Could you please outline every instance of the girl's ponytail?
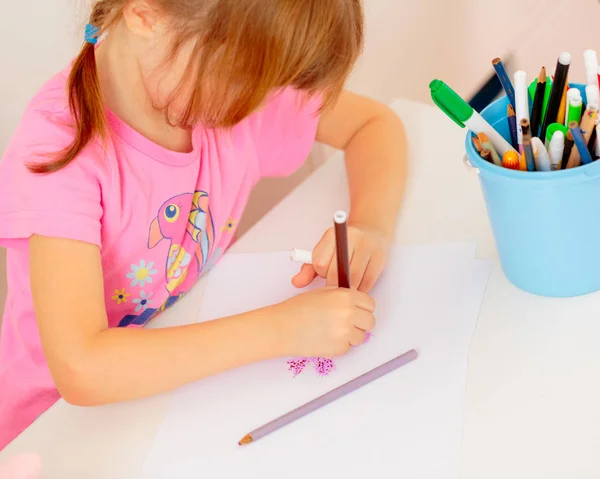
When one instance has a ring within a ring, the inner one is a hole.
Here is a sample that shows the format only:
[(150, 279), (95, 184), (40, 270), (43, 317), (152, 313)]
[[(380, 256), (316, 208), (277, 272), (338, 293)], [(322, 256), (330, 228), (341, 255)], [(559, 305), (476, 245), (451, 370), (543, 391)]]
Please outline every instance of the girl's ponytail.
[(86, 30), (86, 41), (73, 64), (68, 83), (69, 106), (74, 120), (75, 137), (72, 143), (62, 151), (58, 153), (58, 158), (51, 162), (34, 164), (28, 166), (33, 173), (49, 173), (57, 171), (65, 167), (72, 162), (91, 140), (95, 136), (104, 137), (106, 130), (106, 120), (98, 76), (95, 55), (95, 46), (99, 35), (108, 18), (107, 0), (96, 2)]

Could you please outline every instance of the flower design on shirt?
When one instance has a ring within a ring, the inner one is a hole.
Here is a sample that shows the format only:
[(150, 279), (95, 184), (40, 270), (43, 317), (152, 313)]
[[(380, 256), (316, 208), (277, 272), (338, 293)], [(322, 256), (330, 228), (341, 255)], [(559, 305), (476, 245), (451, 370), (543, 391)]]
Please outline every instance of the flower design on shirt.
[(142, 288), (148, 283), (152, 283), (152, 275), (157, 274), (157, 270), (152, 268), (154, 264), (152, 261), (147, 264), (144, 260), (141, 260), (139, 265), (133, 264), (131, 266), (132, 271), (127, 274), (127, 278), (132, 279), (131, 287), (138, 285)]
[(142, 290), (140, 293), (140, 298), (137, 298), (133, 299), (133, 303), (137, 304), (135, 311), (136, 313), (142, 311), (146, 311), (152, 301), (150, 298), (152, 297), (153, 293), (154, 292), (151, 292), (147, 294)]
[(112, 296), (112, 300), (116, 301), (119, 305), (127, 302), (127, 298), (132, 295), (131, 294), (125, 292), (125, 288), (120, 289), (122, 290), (115, 289), (114, 292), (114, 296)]
[(224, 233), (233, 233), (235, 229), (236, 223), (237, 225), (237, 220), (234, 220), (230, 217), (227, 221), (225, 225), (221, 228), (221, 232)]

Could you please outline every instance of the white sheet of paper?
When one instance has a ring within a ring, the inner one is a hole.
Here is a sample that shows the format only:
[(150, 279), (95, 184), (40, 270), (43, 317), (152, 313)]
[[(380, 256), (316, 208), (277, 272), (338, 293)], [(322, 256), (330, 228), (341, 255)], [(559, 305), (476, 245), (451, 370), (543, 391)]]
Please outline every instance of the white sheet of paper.
[[(288, 371), (285, 359), (263, 362), (218, 375), (179, 389), (176, 393), (144, 466), (144, 478), (272, 478), (339, 477), (345, 474), (365, 473), (374, 478), (386, 473), (399, 477), (444, 479), (458, 477), (458, 472), (465, 383), (468, 352), (490, 271), (490, 262), (468, 258), (468, 248), (457, 254), (454, 247), (443, 246), (439, 249), (432, 245), (398, 248), (373, 294), (377, 302), (378, 323), (371, 341), (336, 360), (336, 369), (329, 377), (318, 377), (309, 365), (296, 379)], [(245, 311), (281, 301), (297, 293), (288, 281), (298, 266), (289, 261), (287, 253), (227, 255), (209, 275), (201, 317), (204, 321)], [(238, 447), (236, 442), (253, 429), (413, 348), (421, 355), (416, 361), (247, 447)]]

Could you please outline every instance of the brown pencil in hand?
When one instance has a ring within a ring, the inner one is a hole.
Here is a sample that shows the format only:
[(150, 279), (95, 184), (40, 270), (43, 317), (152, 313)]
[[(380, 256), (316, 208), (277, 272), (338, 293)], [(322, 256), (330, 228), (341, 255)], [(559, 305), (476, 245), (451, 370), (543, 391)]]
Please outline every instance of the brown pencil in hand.
[(338, 287), (343, 288), (350, 288), (348, 235), (347, 228), (347, 214), (343, 211), (337, 211), (334, 216), (334, 220), (336, 244), (336, 251), (338, 275)]

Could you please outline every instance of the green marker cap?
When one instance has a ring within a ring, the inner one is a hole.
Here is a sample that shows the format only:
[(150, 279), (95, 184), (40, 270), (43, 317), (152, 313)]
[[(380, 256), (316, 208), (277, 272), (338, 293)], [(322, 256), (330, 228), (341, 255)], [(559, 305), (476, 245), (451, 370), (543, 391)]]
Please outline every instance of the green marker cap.
[(560, 131), (566, 136), (569, 130), (568, 129), (565, 125), (558, 123), (553, 123), (548, 126), (548, 127), (546, 135), (546, 141), (550, 142), (555, 132)]
[(429, 86), (432, 98), (435, 104), (455, 122), (463, 129), (465, 126), (464, 122), (468, 121), (473, 114), (473, 108), (467, 103), (447, 85), (442, 80), (433, 80)]

